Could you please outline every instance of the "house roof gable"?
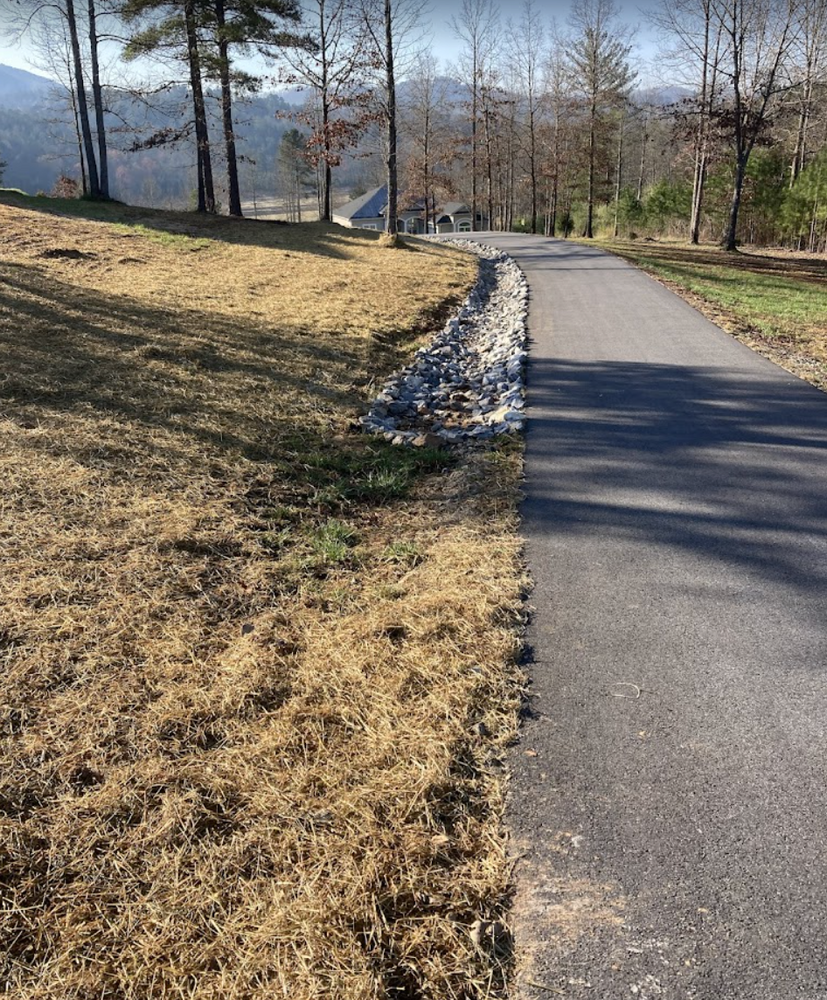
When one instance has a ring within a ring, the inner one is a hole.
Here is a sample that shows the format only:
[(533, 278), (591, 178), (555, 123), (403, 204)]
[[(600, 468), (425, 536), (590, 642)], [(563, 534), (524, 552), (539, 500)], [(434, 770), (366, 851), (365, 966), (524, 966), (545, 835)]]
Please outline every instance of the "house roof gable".
[(442, 209), (442, 214), (453, 216), (459, 214), (471, 214), (470, 209), (466, 204), (458, 202), (451, 202), (444, 205)]
[(425, 199), (421, 197), (410, 197), (400, 201), (399, 208), (401, 212), (410, 212), (422, 213), (425, 211), (426, 205)]
[(382, 217), (387, 201), (387, 187), (382, 185), (347, 203), (334, 211), (333, 214), (343, 218), (354, 219), (378, 218)]

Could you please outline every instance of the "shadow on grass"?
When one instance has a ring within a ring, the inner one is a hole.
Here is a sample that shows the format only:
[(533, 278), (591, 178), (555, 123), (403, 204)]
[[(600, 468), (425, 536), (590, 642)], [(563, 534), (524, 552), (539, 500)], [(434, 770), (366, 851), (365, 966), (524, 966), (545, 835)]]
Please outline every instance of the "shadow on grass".
[(441, 451), (401, 449), (347, 427), (364, 405), (363, 377), (377, 348), (355, 338), (316, 339), (201, 312), (177, 312), (151, 308), (124, 295), (104, 295), (57, 281), (33, 267), (0, 265), (0, 347), (4, 361), (0, 377), (0, 415), (41, 433), (33, 434), (26, 445), (34, 465), (38, 454), (57, 454), (113, 478), (144, 479), (151, 490), (163, 489), (164, 476), (213, 476), (217, 484), (241, 476), (244, 483), (236, 500), (253, 516), (265, 542), (267, 532), (348, 510), (386, 504), (405, 496), (418, 476), (452, 464)]
[[(150, 307), (125, 295), (103, 295), (59, 281), (35, 268), (7, 265), (0, 268), (0, 336), (4, 363), (0, 378), (0, 412), (20, 422), (38, 424), (58, 416), (116, 422), (100, 432), (100, 442), (75, 443), (74, 457), (91, 465), (125, 461), (149, 452), (168, 461), (246, 460), (273, 462), (307, 460), (307, 453), (363, 451), (366, 445), (357, 433), (347, 445), (331, 443), (330, 427), (343, 427), (364, 408), (364, 377), (377, 352), (376, 346), (352, 337), (321, 340), (202, 312), (180, 312)], [(48, 434), (32, 438), (32, 449), (55, 447)], [(334, 479), (346, 474), (347, 461), (326, 470)], [(367, 476), (375, 455), (357, 460)]]
[(827, 258), (796, 258), (781, 254), (776, 255), (752, 253), (747, 248), (733, 253), (714, 247), (695, 247), (688, 245), (674, 245), (651, 242), (611, 242), (606, 243), (606, 248), (632, 259), (645, 261), (653, 264), (666, 263), (685, 267), (691, 265), (728, 269), (764, 276), (776, 275), (795, 281), (813, 282), (819, 284), (827, 283)]
[[(383, 235), (362, 229), (349, 230), (337, 225), (319, 222), (297, 224), (170, 211), (130, 206), (115, 202), (95, 202), (82, 199), (62, 199), (29, 196), (7, 189), (0, 191), (0, 203), (46, 214), (105, 222), (153, 232), (162, 240), (182, 236), (197, 240), (205, 239), (241, 246), (249, 246), (302, 253), (343, 260), (350, 259), (354, 245), (377, 244)], [(425, 244), (405, 237), (395, 249), (425, 253)], [(428, 252), (439, 253), (438, 245), (429, 245)]]

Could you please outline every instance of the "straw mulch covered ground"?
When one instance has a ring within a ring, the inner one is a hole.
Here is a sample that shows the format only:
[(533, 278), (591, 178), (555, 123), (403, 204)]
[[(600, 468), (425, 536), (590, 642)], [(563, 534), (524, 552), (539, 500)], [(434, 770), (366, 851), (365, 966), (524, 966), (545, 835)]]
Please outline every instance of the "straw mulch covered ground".
[(376, 237), (322, 226), (288, 227), (113, 208), (95, 210), (0, 194), (0, 899), (0, 990), (19, 1000), (226, 998), (477, 998), (501, 995), (509, 942), (498, 923), (507, 902), (508, 872), (501, 826), (501, 755), (515, 722), (520, 585), (514, 506), (520, 453), (511, 445), (459, 460), (367, 441), (352, 429), (372, 385), (461, 300), (475, 273), (473, 261), (442, 246), (382, 249)]

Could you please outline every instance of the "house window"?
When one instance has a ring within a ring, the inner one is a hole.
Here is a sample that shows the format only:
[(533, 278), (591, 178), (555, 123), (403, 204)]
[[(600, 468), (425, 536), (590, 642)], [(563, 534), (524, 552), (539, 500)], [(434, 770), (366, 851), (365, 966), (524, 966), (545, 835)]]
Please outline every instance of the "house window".
[(363, 223), (361, 227), (366, 229), (373, 230), (377, 230), (378, 226), (374, 223)]
[(457, 223), (457, 232), (471, 232), (471, 223), (468, 221), (461, 221)]

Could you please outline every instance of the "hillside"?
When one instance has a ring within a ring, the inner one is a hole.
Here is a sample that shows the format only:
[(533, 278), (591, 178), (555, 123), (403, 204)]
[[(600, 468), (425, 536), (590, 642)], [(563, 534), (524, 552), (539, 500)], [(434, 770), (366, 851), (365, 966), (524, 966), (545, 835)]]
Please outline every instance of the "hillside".
[(505, 954), (474, 940), (474, 928), (499, 916), (506, 902), (508, 870), (502, 838), (500, 756), (515, 723), (517, 627), (521, 607), (513, 503), (520, 455), (508, 444), (460, 458), (440, 452), (396, 449), (352, 429), (373, 385), (463, 298), (477, 265), (456, 250), (419, 244), (388, 251), (374, 234), (215, 219), (2, 195), (0, 199), (0, 423), (3, 436), (0, 593), (0, 882), (4, 887), (0, 975), (8, 996), (54, 1000), (117, 996), (127, 1000), (333, 997), (352, 1000), (394, 995), (481, 998), (501, 994)]
[[(155, 145), (150, 137), (183, 127), (191, 115), (187, 88), (175, 85), (147, 102), (126, 92), (111, 92), (106, 96), (110, 112), (106, 116), (109, 146), (109, 164), (113, 196), (126, 203), (171, 208), (187, 208), (196, 185), (194, 148), (186, 141)], [(65, 89), (23, 71), (2, 66), (7, 89), (0, 88), (0, 157), (7, 162), (2, 184), (32, 193), (51, 191), (61, 172), (79, 180), (78, 146)], [(275, 165), (280, 139), (293, 123), (282, 115), (289, 111), (288, 104), (276, 93), (266, 93), (236, 104), (237, 138), (244, 155), (239, 168), (245, 197), (273, 195), (276, 186)], [(216, 147), (217, 170), (220, 178), (220, 119), (214, 117), (212, 124)], [(218, 104), (214, 94), (210, 99), (213, 115), (218, 116)], [(149, 141), (149, 148), (139, 148)]]
[(8, 66), (0, 63), (0, 107), (19, 109), (32, 107), (42, 103), (54, 87), (54, 82), (40, 75)]

